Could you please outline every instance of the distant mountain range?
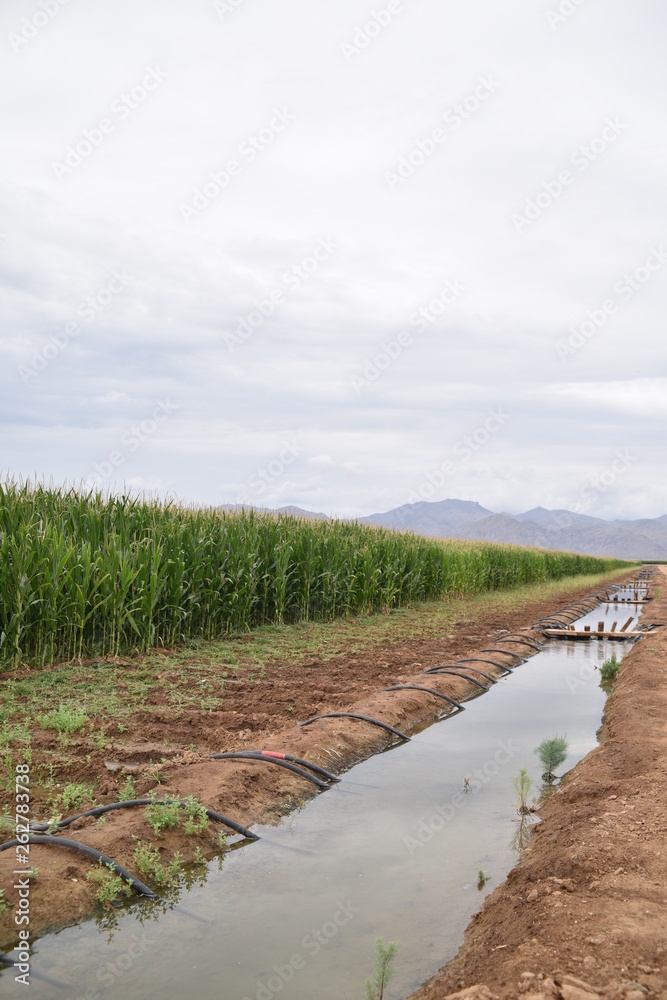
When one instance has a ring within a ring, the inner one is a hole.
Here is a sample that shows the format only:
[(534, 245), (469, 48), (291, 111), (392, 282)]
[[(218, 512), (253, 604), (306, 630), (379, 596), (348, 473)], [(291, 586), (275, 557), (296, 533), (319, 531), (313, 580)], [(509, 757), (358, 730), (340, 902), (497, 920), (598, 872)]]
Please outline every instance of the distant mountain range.
[[(373, 514), (359, 519), (363, 523), (410, 531), (428, 536), (482, 540), (571, 551), (594, 555), (634, 559), (667, 559), (667, 515), (651, 519), (609, 521), (565, 510), (550, 510), (540, 507), (515, 515), (493, 512), (472, 501), (448, 500), (407, 504), (382, 513)], [(283, 512), (324, 520), (326, 515), (288, 506)]]

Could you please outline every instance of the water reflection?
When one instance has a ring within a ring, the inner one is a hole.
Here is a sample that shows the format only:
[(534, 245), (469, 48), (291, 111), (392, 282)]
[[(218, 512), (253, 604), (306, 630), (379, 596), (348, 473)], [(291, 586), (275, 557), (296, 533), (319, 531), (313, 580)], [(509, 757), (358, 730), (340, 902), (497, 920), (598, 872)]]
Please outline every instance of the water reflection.
[(515, 830), (509, 845), (509, 848), (516, 862), (520, 860), (521, 855), (528, 843), (535, 820), (530, 814), (521, 814), (520, 818), (515, 821)]

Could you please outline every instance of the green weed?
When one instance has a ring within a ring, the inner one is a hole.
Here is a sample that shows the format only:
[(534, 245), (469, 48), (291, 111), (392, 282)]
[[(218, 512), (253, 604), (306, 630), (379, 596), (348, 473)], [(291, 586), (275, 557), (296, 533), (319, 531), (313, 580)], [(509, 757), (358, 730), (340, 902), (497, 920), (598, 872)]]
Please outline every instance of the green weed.
[(98, 885), (96, 893), (96, 899), (105, 906), (113, 903), (122, 895), (129, 897), (131, 893), (131, 888), (119, 875), (115, 874), (113, 867), (100, 861), (98, 866), (90, 870), (86, 876), (87, 880)]
[(616, 679), (620, 665), (620, 662), (616, 660), (615, 654), (610, 659), (604, 662), (599, 669), (601, 681), (608, 684), (612, 682)]
[(118, 801), (124, 801), (136, 798), (136, 790), (135, 781), (131, 775), (127, 775), (124, 784), (118, 794)]
[(137, 841), (133, 855), (134, 862), (139, 871), (150, 879), (157, 885), (162, 887), (172, 885), (177, 881), (182, 869), (182, 861), (178, 851), (172, 860), (167, 866), (163, 865), (158, 849), (153, 847), (152, 843), (144, 844), (140, 841)]
[(92, 787), (84, 783), (66, 783), (62, 791), (58, 797), (58, 801), (66, 812), (77, 810), (86, 803), (92, 803), (94, 799), (94, 795)]
[(144, 815), (147, 822), (158, 836), (164, 830), (180, 826), (182, 810), (178, 802), (173, 802), (165, 804), (160, 804), (156, 802), (146, 807)]
[(209, 826), (209, 820), (207, 815), (205, 806), (192, 795), (185, 800), (185, 806), (182, 811), (184, 814), (184, 830), (187, 835), (197, 835), (204, 832)]

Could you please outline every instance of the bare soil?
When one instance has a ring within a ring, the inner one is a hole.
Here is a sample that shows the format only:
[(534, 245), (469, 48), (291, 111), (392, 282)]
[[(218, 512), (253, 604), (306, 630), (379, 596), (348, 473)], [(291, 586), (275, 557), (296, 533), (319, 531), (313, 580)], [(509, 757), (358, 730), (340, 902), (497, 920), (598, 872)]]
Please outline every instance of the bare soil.
[[(339, 771), (387, 746), (387, 735), (378, 728), (349, 719), (327, 719), (301, 730), (296, 722), (326, 711), (348, 710), (370, 715), (405, 730), (441, 718), (443, 701), (418, 691), (382, 692), (390, 684), (413, 683), (430, 686), (457, 699), (471, 692), (469, 681), (445, 675), (422, 677), (425, 668), (476, 652), (505, 631), (529, 630), (531, 621), (589, 593), (591, 587), (559, 593), (514, 610), (472, 609), (444, 634), (391, 641), (391, 637), (371, 651), (302, 663), (275, 662), (250, 684), (245, 677), (225, 681), (224, 708), (208, 711), (190, 707), (177, 711), (166, 696), (170, 677), (163, 676), (164, 690), (150, 690), (151, 709), (132, 714), (110, 744), (98, 751), (74, 733), (67, 751), (71, 760), (61, 780), (93, 784), (95, 804), (116, 801), (129, 773), (140, 797), (157, 788), (158, 794), (182, 799), (192, 794), (208, 806), (245, 825), (278, 822), (279, 817), (318, 792), (312, 785), (270, 764), (209, 760), (208, 753), (247, 748), (286, 751)], [(539, 941), (531, 963), (548, 973), (557, 967), (580, 968), (567, 949), (560, 963), (559, 942), (571, 941), (570, 893), (549, 878), (573, 879), (582, 870), (587, 888), (592, 879), (600, 882), (602, 905), (588, 908), (606, 922), (606, 880), (628, 900), (623, 920), (620, 915), (603, 931), (592, 917), (590, 935), (608, 935), (595, 952), (596, 961), (611, 962), (617, 939), (649, 904), (641, 894), (636, 907), (635, 879), (659, 877), (652, 867), (665, 836), (664, 779), (664, 727), (657, 743), (643, 735), (651, 719), (659, 729), (665, 702), (656, 700), (667, 639), (656, 632), (644, 640), (624, 664), (612, 698), (609, 727), (619, 726), (627, 683), (638, 698), (632, 754), (621, 745), (600, 761), (601, 773), (578, 785), (577, 771), (548, 807), (540, 830), (555, 822), (555, 849), (550, 847), (551, 833), (534, 836), (535, 845), (545, 844), (550, 868), (545, 878), (533, 878), (540, 905), (532, 918), (493, 940), (495, 961), (503, 961), (535, 937)], [(31, 935), (91, 916), (99, 908), (86, 875), (92, 865), (80, 854), (33, 844), (29, 861), (40, 870), (31, 890)], [(178, 850), (186, 861), (193, 858), (197, 847), (208, 857), (217, 851), (215, 828), (197, 837), (169, 829), (156, 836), (139, 809), (108, 813), (105, 823), (83, 818), (68, 828), (67, 835), (94, 847), (133, 870), (134, 837), (157, 846), (166, 861)], [(419, 998), (443, 997), (461, 984), (488, 983), (502, 997), (516, 995), (518, 975), (533, 966), (520, 961), (506, 972), (473, 964), (488, 956), (489, 944), (470, 946), (472, 929), (456, 970), (429, 984)], [(597, 835), (606, 830), (605, 854), (591, 854), (581, 845), (576, 861), (566, 859), (581, 836), (571, 825), (581, 809), (589, 846), (588, 804), (601, 794), (601, 814), (592, 831)], [(52, 731), (36, 729), (33, 734), (33, 770), (56, 758), (57, 742)], [(0, 854), (0, 884), (12, 909), (18, 904), (13, 884), (14, 850)], [(530, 906), (516, 898), (536, 846), (506, 884), (507, 908)], [(662, 666), (648, 666), (632, 676), (627, 665), (656, 647), (661, 650)], [(33, 815), (49, 818), (49, 788), (33, 787)], [(628, 826), (639, 867), (628, 856), (624, 835), (617, 839), (614, 830), (616, 812)], [(15, 944), (16, 931), (11, 910), (0, 919), (0, 944)], [(647, 944), (639, 965), (657, 966), (656, 946)], [(478, 922), (481, 928), (503, 890), (495, 891)], [(123, 665), (126, 671), (141, 669), (140, 659)], [(0, 804), (12, 808), (13, 797), (4, 792)], [(653, 927), (654, 909), (640, 918)], [(657, 976), (634, 966), (631, 975)], [(594, 977), (597, 982), (610, 966), (602, 964)], [(563, 938), (558, 937), (559, 917), (563, 916)], [(582, 963), (590, 952), (579, 945)], [(662, 784), (652, 783), (662, 767)], [(507, 921), (519, 920), (508, 908)], [(664, 884), (652, 894), (665, 895)], [(515, 660), (498, 654), (510, 666)], [(574, 944), (582, 940), (575, 927)]]

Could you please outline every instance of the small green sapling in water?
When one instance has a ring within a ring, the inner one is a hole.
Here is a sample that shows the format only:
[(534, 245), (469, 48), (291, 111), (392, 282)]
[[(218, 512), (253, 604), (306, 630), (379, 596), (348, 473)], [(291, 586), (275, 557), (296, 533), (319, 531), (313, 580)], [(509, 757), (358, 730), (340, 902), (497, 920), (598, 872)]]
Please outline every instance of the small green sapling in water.
[(393, 962), (397, 953), (399, 946), (397, 942), (390, 942), (385, 946), (383, 939), (379, 936), (376, 940), (376, 959), (373, 979), (367, 979), (365, 986), (367, 1000), (383, 1000), (385, 988), (389, 983), (394, 974)]
[(557, 767), (564, 762), (568, 754), (568, 742), (566, 738), (562, 736), (554, 736), (554, 737), (543, 740), (535, 750), (539, 757), (542, 764), (545, 769), (543, 776), (544, 780), (550, 783), (554, 780), (555, 776), (554, 772)]
[(526, 814), (530, 812), (530, 807), (528, 804), (528, 797), (532, 784), (532, 780), (529, 775), (526, 768), (521, 768), (518, 776), (512, 777), (512, 782), (516, 793), (519, 800), (517, 804), (519, 813)]
[(599, 668), (600, 676), (602, 682), (611, 682), (615, 680), (617, 675), (620, 664), (616, 659), (615, 655), (603, 663)]

